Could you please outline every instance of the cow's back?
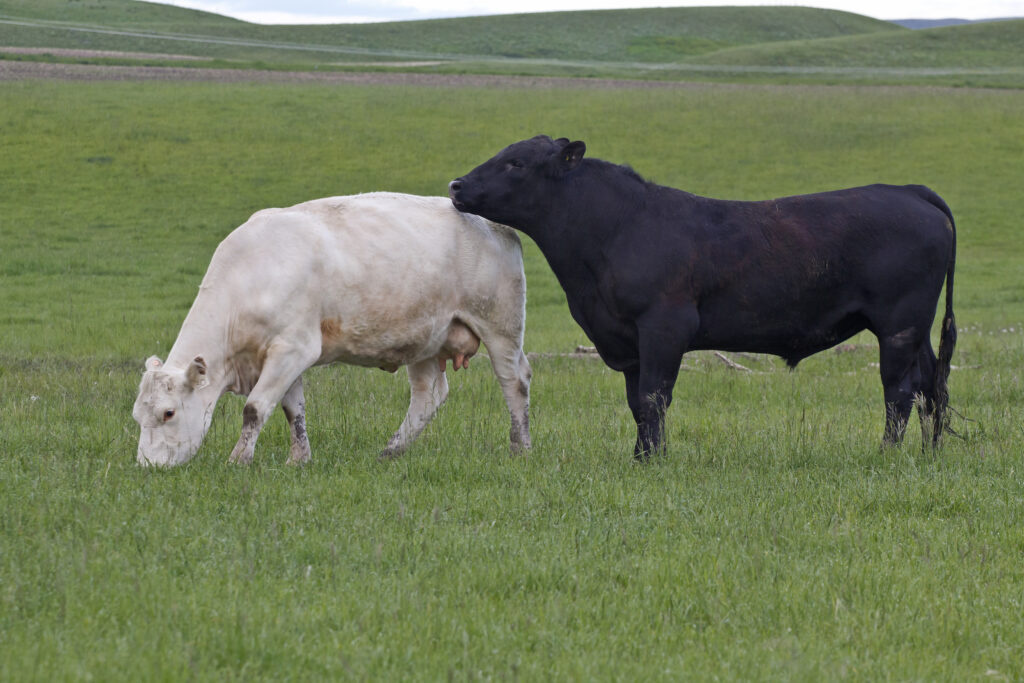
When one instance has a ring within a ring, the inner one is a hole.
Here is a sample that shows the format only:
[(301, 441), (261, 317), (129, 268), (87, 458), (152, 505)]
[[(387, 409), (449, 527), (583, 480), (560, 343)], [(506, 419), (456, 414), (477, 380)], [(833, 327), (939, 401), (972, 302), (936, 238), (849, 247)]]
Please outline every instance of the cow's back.
[(375, 365), (383, 358), (387, 365), (405, 364), (437, 353), (450, 319), (461, 318), (473, 328), (475, 318), (493, 317), (494, 308), (511, 304), (513, 324), (521, 327), (525, 289), (519, 240), (512, 230), (454, 210), (447, 198), (386, 193), (321, 198), (286, 208), (261, 210), (225, 238), (215, 253), (201, 289), (221, 300), (219, 307), (236, 320), (231, 344), (239, 347), (266, 346), (282, 329), (323, 335), (324, 357), (320, 360)]

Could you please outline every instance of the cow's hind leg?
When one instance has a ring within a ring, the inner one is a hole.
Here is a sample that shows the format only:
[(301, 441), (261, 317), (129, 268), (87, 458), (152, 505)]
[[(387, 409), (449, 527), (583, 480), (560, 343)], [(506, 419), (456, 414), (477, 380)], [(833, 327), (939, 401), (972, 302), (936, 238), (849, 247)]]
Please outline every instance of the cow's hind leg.
[(529, 362), (519, 343), (511, 337), (490, 337), (483, 339), (489, 354), (493, 369), (501, 387), (510, 415), (510, 447), (513, 454), (519, 454), (531, 447), (529, 416), (530, 388), (532, 372)]
[(291, 444), (289, 458), (286, 464), (297, 465), (304, 464), (310, 460), (311, 452), (306, 429), (305, 406), (302, 378), (300, 376), (287, 391), (281, 401), (281, 405), (290, 426)]
[(902, 442), (916, 394), (920, 391), (922, 376), (918, 357), (921, 341), (916, 329), (908, 328), (898, 333), (880, 338), (880, 371), (885, 403), (885, 429), (883, 439), (883, 446), (897, 445)]
[(252, 461), (257, 438), (263, 426), (273, 410), (309, 366), (313, 364), (319, 354), (319, 347), (305, 349), (281, 346), (272, 347), (269, 350), (258, 380), (249, 395), (243, 410), (243, 423), (240, 437), (229, 457), (230, 462), (238, 464), (247, 464)]
[(446, 375), (439, 367), (439, 359), (431, 358), (408, 366), (407, 370), (410, 386), (410, 404), (406, 415), (402, 423), (379, 456), (381, 460), (394, 458), (407, 448), (410, 443), (420, 434), (436, 413), (437, 409), (444, 403), (448, 394), (448, 385)]

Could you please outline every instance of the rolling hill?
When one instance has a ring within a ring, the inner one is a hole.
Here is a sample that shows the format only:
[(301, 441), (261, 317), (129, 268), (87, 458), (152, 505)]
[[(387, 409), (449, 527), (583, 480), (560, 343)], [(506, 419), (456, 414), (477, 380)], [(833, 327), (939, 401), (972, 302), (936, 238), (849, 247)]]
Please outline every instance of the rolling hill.
[[(548, 59), (607, 62), (677, 62), (723, 49), (781, 41), (805, 40), (904, 30), (891, 24), (851, 13), (795, 7), (723, 7), (588, 11), (510, 15), (371, 24), (296, 26), (267, 26), (251, 24), (208, 13), (131, 0), (0, 0), (0, 20), (25, 20), (33, 26), (0, 24), (0, 44), (60, 47), (91, 47), (140, 51), (142, 39), (151, 41), (159, 53), (177, 47), (180, 52), (222, 58), (260, 59), (266, 61), (320, 61), (337, 58), (337, 54), (409, 57), (486, 57)], [(96, 33), (99, 28), (159, 34), (146, 37)], [(197, 33), (214, 39), (244, 41), (246, 45), (196, 42)]]
[(1024, 19), (964, 24), (905, 32), (866, 34), (825, 39), (751, 45), (719, 51), (690, 60), (695, 63), (722, 65), (804, 66), (836, 67), (917, 68), (956, 68), (987, 67), (1024, 68)]
[(914, 30), (856, 14), (801, 7), (713, 7), (586, 11), (509, 15), (370, 24), (291, 26), (255, 25), (214, 14), (135, 0), (0, 0), (0, 46), (65, 48), (145, 53), (154, 57), (77, 57), (14, 54), (0, 48), (0, 59), (55, 60), (87, 59), (100, 62), (161, 64), (162, 53), (203, 57), (195, 66), (290, 69), (294, 70), (396, 68), (457, 73), (601, 76), (671, 80), (689, 79), (793, 81), (813, 79), (842, 82), (913, 82), (1024, 87), (1024, 19)]

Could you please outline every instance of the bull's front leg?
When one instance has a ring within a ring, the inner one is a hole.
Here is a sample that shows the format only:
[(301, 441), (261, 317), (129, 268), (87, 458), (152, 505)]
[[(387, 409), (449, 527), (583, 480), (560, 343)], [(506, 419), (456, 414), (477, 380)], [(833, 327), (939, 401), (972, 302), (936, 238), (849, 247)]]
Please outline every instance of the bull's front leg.
[(638, 363), (625, 371), (626, 379), (627, 399), (637, 425), (637, 438), (634, 449), (634, 457), (639, 461), (647, 461), (652, 453), (659, 453), (664, 450), (665, 436), (665, 415), (672, 401), (673, 393), (683, 355), (697, 329), (699, 320), (695, 308), (665, 307), (650, 310), (638, 324)]

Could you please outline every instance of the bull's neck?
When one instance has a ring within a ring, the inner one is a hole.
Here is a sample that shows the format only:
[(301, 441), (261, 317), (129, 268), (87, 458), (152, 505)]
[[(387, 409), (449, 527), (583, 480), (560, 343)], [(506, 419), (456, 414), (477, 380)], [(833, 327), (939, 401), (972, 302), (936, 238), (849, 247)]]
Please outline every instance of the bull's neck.
[(542, 211), (535, 222), (523, 225), (520, 230), (536, 242), (555, 274), (564, 285), (567, 279), (574, 279), (596, 266), (602, 251), (614, 238), (628, 218), (628, 212), (638, 206), (637, 194), (642, 187), (642, 183), (627, 183), (615, 182), (604, 173), (594, 173), (561, 185), (554, 194), (549, 210)]

